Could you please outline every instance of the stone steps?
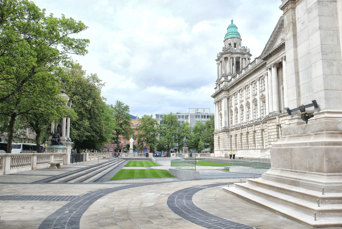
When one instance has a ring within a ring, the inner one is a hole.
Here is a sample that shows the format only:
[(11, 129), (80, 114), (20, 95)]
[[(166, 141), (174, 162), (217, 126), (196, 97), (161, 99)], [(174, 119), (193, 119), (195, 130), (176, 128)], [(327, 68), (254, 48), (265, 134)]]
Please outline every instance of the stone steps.
[[(292, 190), (295, 188), (275, 182), (266, 181), (262, 179), (256, 179), (256, 181), (250, 179), (248, 183), (236, 184), (232, 187), (224, 188), (226, 190), (238, 196), (246, 199), (292, 218), (315, 227), (327, 227), (342, 226), (342, 204), (336, 203), (333, 204), (326, 202), (318, 207), (317, 199), (312, 198), (319, 194), (308, 190), (306, 192), (303, 190)], [(328, 198), (334, 198), (331, 194)], [(340, 197), (340, 194), (335, 197)]]

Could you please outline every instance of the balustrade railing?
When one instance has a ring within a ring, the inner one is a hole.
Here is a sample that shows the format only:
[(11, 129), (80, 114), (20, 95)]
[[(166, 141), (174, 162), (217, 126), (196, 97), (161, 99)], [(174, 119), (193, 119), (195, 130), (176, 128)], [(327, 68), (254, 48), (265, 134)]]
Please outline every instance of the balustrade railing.
[(37, 168), (48, 168), (51, 162), (56, 162), (56, 161), (60, 162), (67, 163), (67, 154), (63, 153), (22, 153), (20, 154), (0, 154), (0, 175), (5, 174), (10, 174), (18, 172), (23, 171), (33, 170)]

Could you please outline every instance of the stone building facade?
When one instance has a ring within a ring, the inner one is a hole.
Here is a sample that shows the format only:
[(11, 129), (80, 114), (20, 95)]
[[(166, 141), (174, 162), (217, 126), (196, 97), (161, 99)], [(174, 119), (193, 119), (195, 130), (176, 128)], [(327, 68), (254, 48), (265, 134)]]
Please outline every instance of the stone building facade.
[(251, 55), (249, 49), (242, 45), (242, 40), (237, 27), (232, 20), (227, 29), (222, 50), (217, 56), (217, 77), (215, 91), (213, 95), (215, 106), (215, 117), (214, 148), (215, 156), (221, 157), (227, 155), (231, 152), (235, 153), (237, 157), (252, 158), (269, 158), (269, 151), (272, 144), (279, 139), (282, 134), (282, 126), (287, 122), (288, 117), (285, 111), (287, 104), (286, 97), (287, 89), (285, 88), (286, 72), (284, 67), (286, 63), (284, 33), (284, 18), (280, 17), (263, 51), (260, 56), (251, 61)]

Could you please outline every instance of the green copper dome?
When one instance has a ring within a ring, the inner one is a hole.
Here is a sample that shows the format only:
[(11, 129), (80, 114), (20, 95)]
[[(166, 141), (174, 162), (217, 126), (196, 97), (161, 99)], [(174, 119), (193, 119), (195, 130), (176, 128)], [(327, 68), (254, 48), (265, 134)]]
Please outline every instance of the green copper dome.
[(239, 31), (238, 33), (238, 29), (237, 27), (233, 22), (233, 20), (231, 20), (231, 24), (228, 26), (226, 35), (225, 35), (224, 39), (233, 38), (241, 38)]

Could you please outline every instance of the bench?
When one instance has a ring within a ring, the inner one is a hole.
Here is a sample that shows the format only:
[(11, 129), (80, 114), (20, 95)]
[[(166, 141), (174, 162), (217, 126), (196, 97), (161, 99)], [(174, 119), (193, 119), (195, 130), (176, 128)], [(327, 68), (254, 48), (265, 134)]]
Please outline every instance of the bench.
[(63, 163), (61, 162), (51, 162), (49, 163), (50, 165), (51, 166), (48, 168), (53, 169), (61, 168)]

